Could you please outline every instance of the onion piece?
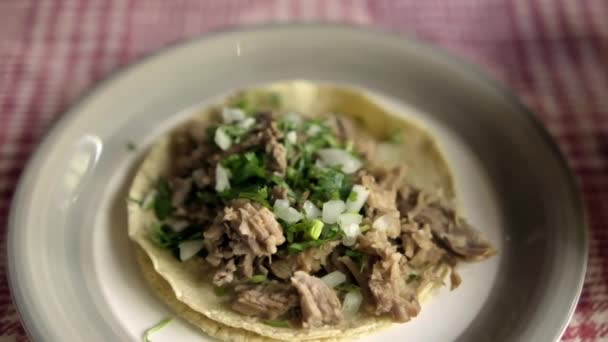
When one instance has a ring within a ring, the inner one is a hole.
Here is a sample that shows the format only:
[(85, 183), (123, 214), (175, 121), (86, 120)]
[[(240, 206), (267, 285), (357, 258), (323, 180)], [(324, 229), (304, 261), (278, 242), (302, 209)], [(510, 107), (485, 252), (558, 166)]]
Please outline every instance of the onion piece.
[(358, 184), (357, 184), (352, 187), (351, 194), (348, 198), (356, 198), (353, 200), (346, 200), (346, 210), (349, 212), (358, 213), (366, 202), (370, 194), (370, 190), (363, 186)]
[(286, 141), (287, 142), (291, 144), (296, 144), (297, 140), (297, 135), (296, 131), (291, 131), (287, 133), (285, 137)]
[(219, 148), (223, 150), (227, 150), (232, 144), (232, 140), (228, 134), (220, 127), (216, 129), (214, 137), (214, 141)]
[(203, 249), (204, 244), (202, 239), (198, 239), (196, 240), (190, 240), (182, 242), (178, 245), (180, 256), (180, 261), (185, 261), (191, 258)]
[(321, 132), (321, 128), (320, 126), (315, 124), (316, 125), (312, 125), (307, 129), (306, 134), (311, 137), (315, 136), (316, 135)]
[(225, 168), (219, 163), (218, 163), (216, 167), (215, 174), (216, 182), (215, 189), (217, 192), (221, 192), (230, 188), (230, 185), (229, 178), (231, 175), (229, 170)]
[(326, 223), (331, 224), (336, 223), (339, 215), (345, 211), (346, 207), (344, 201), (340, 200), (331, 200), (323, 204), (322, 213), (322, 220)]
[(345, 282), (346, 281), (346, 277), (342, 272), (338, 271), (334, 271), (320, 278), (328, 286), (332, 288), (333, 288)]
[(352, 319), (358, 312), (363, 300), (362, 293), (358, 290), (352, 290), (347, 293), (344, 298), (342, 305), (342, 310), (343, 314), (346, 319)]
[(308, 200), (304, 202), (303, 207), (304, 212), (307, 219), (313, 219), (317, 218), (322, 215), (321, 214), (321, 210), (316, 207), (311, 201)]
[(337, 221), (337, 222), (341, 228), (352, 224), (356, 224), (359, 225), (362, 221), (362, 216), (358, 214), (352, 213), (343, 213), (338, 216)]
[(344, 234), (344, 236), (342, 240), (342, 244), (346, 246), (351, 246), (355, 244), (359, 235), (361, 235), (361, 230), (359, 224), (353, 223), (349, 224), (349, 225), (342, 227), (341, 228)]
[(336, 148), (327, 148), (325, 149), (319, 149), (317, 153), (323, 164), (330, 166), (339, 166), (344, 173), (351, 174), (357, 171), (362, 166), (362, 162), (357, 158), (350, 153), (342, 149)]
[(238, 108), (223, 108), (222, 111), (222, 118), (224, 123), (228, 124), (244, 120), (246, 116), (245, 112), (242, 110)]
[(238, 126), (247, 130), (254, 126), (256, 122), (255, 118), (251, 117), (248, 117), (238, 123)]
[(386, 231), (384, 232), (399, 231), (400, 229), (400, 222), (398, 213), (389, 213), (381, 216), (375, 220), (372, 225), (372, 228), (379, 230)]
[(303, 219), (304, 217), (299, 211), (294, 208), (290, 206), (289, 201), (284, 199), (280, 199), (275, 201), (273, 210), (276, 216), (281, 219), (288, 223), (295, 223)]

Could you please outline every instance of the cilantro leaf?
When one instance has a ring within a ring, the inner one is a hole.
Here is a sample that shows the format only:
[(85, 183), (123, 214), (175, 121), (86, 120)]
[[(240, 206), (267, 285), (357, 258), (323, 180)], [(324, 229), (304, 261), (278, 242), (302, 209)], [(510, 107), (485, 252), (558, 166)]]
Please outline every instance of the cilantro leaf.
[(156, 217), (160, 220), (164, 220), (173, 212), (173, 208), (171, 202), (171, 191), (168, 182), (164, 179), (160, 179), (157, 184), (157, 192), (153, 203), (153, 207)]

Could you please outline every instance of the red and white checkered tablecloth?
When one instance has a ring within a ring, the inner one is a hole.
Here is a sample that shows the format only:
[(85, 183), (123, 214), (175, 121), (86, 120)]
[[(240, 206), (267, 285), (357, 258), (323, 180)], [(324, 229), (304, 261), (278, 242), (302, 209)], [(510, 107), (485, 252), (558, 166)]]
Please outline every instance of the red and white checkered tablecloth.
[(171, 43), (223, 28), (265, 22), (308, 21), (339, 22), (374, 26), (404, 33), (443, 47), (479, 65), (509, 85), (534, 109), (563, 150), (581, 183), (591, 228), (590, 260), (583, 293), (574, 317), (564, 336), (563, 341), (608, 341), (608, 0), (406, 0), (402, 1), (330, 0), (218, 0), (214, 1), (166, 0), (118, 0), (96, 1), (28, 0), (0, 0), (0, 341), (26, 341), (25, 333), (11, 301), (8, 287), (5, 238), (8, 211), (16, 182), (29, 156), (51, 124), (88, 88), (118, 68)]

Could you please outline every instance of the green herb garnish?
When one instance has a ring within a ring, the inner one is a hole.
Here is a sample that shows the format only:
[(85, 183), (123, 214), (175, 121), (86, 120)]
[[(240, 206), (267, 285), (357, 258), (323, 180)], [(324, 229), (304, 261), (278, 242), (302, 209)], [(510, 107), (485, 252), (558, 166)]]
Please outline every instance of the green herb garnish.
[(165, 179), (160, 179), (157, 185), (157, 193), (154, 200), (153, 205), (154, 210), (156, 217), (160, 220), (164, 220), (173, 212), (173, 208), (171, 204), (171, 191), (168, 183)]
[(353, 291), (360, 290), (360, 287), (354, 284), (348, 283), (342, 283), (344, 284), (337, 285), (335, 288), (335, 290), (344, 292), (348, 292)]
[(151, 342), (150, 337), (153, 334), (163, 328), (171, 322), (172, 318), (170, 317), (165, 319), (164, 319), (146, 331), (143, 336), (143, 340), (146, 342)]
[(289, 322), (285, 320), (264, 320), (263, 323), (270, 326), (277, 327), (281, 327), (286, 328), (290, 327)]
[(132, 151), (136, 149), (136, 147), (135, 143), (134, 143), (130, 141), (128, 142), (127, 142), (126, 146), (127, 150)]
[(143, 200), (139, 200), (131, 197), (128, 197), (127, 200), (128, 201), (136, 204), (141, 207), (143, 206)]
[(310, 239), (311, 240), (318, 240), (323, 230), (324, 224), (323, 222), (317, 219), (312, 219), (314, 220), (309, 221), (310, 223), (306, 229), (306, 237)]
[(419, 279), (420, 277), (420, 275), (415, 273), (410, 273), (408, 276), (407, 281), (406, 281), (408, 284)]
[(255, 274), (257, 275), (253, 275), (249, 280), (250, 284), (251, 283), (257, 284), (265, 282), (267, 280), (267, 276), (264, 274)]

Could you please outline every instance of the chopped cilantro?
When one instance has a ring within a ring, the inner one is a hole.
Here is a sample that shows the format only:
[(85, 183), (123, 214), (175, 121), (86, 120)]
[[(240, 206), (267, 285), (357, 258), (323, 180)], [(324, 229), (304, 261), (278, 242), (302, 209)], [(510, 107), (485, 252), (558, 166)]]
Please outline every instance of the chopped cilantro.
[(171, 204), (171, 191), (168, 183), (165, 179), (160, 179), (157, 185), (157, 193), (154, 200), (153, 205), (154, 210), (156, 217), (160, 220), (164, 220), (173, 212), (173, 208)]
[(337, 285), (335, 288), (335, 290), (345, 292), (355, 291), (360, 290), (360, 287), (354, 284), (348, 283), (342, 283), (344, 284)]
[(132, 151), (136, 149), (136, 147), (135, 143), (134, 143), (130, 141), (128, 142), (127, 142), (126, 146), (127, 150)]
[(218, 195), (225, 200), (240, 199), (248, 199), (259, 203), (267, 207), (271, 207), (268, 201), (269, 191), (267, 186), (254, 185), (254, 186), (245, 187), (241, 188), (233, 188), (225, 190)]
[(128, 197), (127, 200), (128, 201), (136, 204), (141, 207), (143, 206), (143, 200), (139, 200), (131, 197)]
[(400, 144), (404, 143), (404, 137), (401, 131), (397, 131), (395, 132), (389, 136), (388, 141), (396, 144)]
[(158, 246), (165, 249), (172, 249), (176, 250), (179, 244), (180, 243), (187, 240), (198, 239), (202, 238), (202, 233), (200, 227), (193, 225), (179, 232), (176, 232), (166, 223), (157, 222), (151, 226), (151, 240)]
[(222, 286), (224, 287), (214, 287), (214, 293), (218, 296), (224, 296), (229, 294), (232, 290), (231, 288), (227, 286)]
[(267, 276), (264, 274), (255, 274), (257, 275), (253, 275), (249, 280), (250, 284), (251, 283), (257, 284), (265, 282), (267, 280)]
[(170, 317), (165, 319), (164, 319), (149, 329), (144, 333), (143, 338), (145, 342), (151, 342), (150, 337), (152, 334), (158, 331), (163, 328), (171, 322), (172, 318)]
[(289, 322), (285, 320), (264, 320), (263, 323), (270, 326), (277, 327), (281, 327), (286, 328), (290, 327)]
[(420, 277), (420, 275), (415, 273), (410, 273), (408, 276), (407, 281), (406, 281), (408, 284), (419, 279)]
[(222, 166), (230, 170), (232, 176), (231, 179), (231, 185), (237, 185), (253, 178), (265, 179), (267, 176), (265, 161), (254, 152), (247, 152), (242, 154), (233, 154), (225, 158), (221, 162)]
[(280, 95), (276, 93), (272, 93), (269, 98), (270, 104), (273, 108), (277, 109), (280, 108), (281, 104), (281, 99)]

